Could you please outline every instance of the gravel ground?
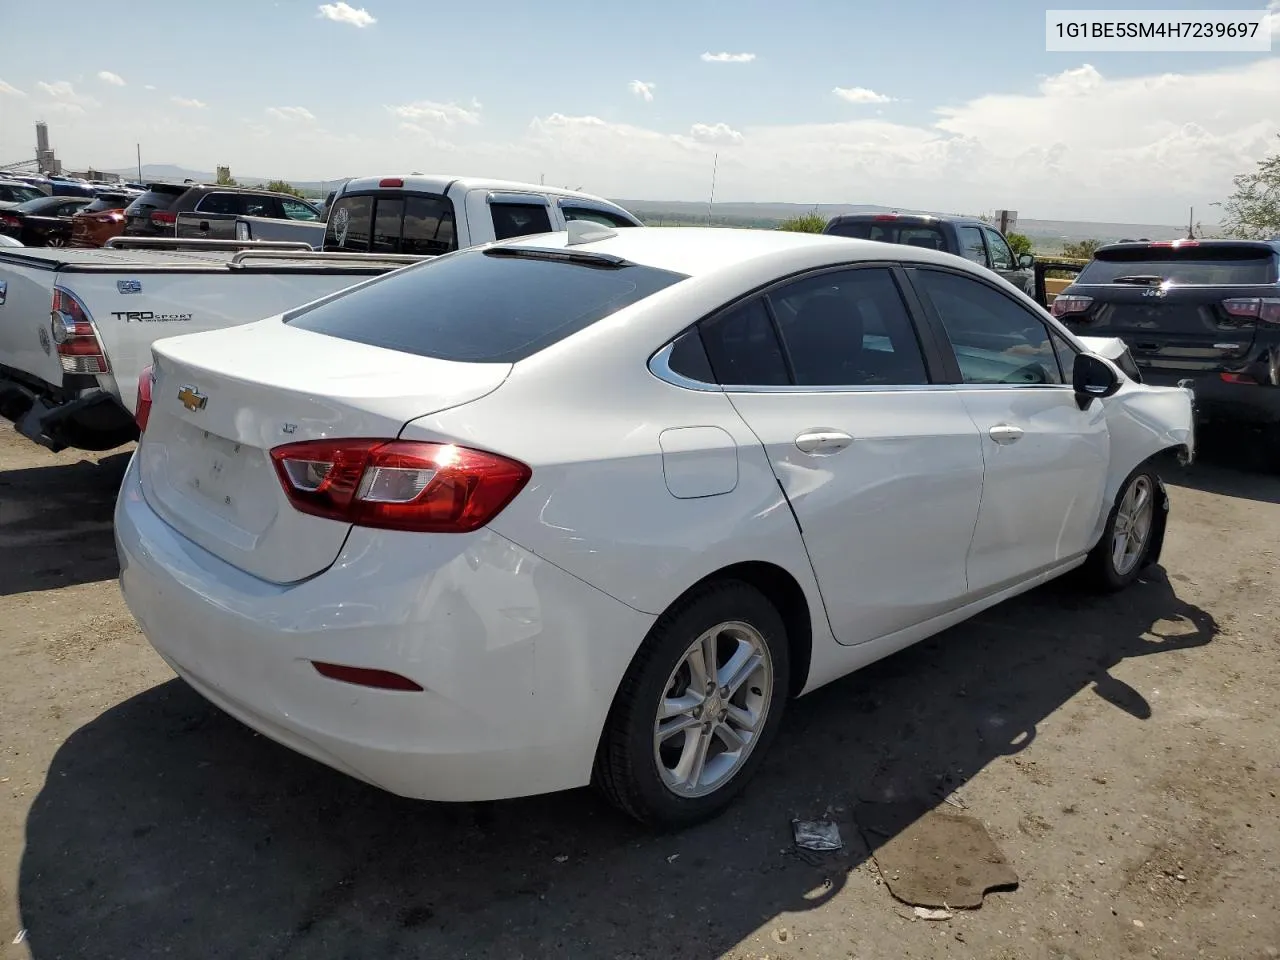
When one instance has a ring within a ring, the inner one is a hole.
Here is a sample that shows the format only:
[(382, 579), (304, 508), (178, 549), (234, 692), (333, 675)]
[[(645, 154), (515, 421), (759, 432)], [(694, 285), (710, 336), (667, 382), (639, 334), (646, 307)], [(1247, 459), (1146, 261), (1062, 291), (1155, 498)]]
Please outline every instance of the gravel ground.
[[(1063, 582), (1049, 585), (797, 702), (753, 788), (720, 820), (679, 835), (652, 836), (615, 815), (589, 791), (494, 805), (436, 806), (393, 798), (286, 751), (229, 719), (177, 681), (138, 633), (118, 593), (110, 513), (128, 453), (53, 455), (0, 431), (0, 958), (390, 958), (405, 957), (798, 958), (1266, 958), (1280, 956), (1280, 719), (1277, 715), (1280, 559), (1280, 478), (1210, 462), (1166, 470), (1174, 503), (1163, 567), (1122, 595), (1098, 600)], [(988, 827), (1022, 882), (947, 921), (921, 921), (887, 892), (850, 819), (857, 801), (954, 795)], [(847, 849), (810, 862), (792, 852), (789, 820), (827, 814), (840, 821)]]

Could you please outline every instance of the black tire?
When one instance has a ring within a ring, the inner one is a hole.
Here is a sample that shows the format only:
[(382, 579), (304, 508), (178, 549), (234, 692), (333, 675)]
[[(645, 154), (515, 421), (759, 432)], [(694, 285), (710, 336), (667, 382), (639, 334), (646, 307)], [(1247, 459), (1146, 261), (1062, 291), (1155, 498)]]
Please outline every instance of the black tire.
[[(1126, 588), (1138, 578), (1158, 553), (1164, 530), (1167, 496), (1163, 485), (1153, 465), (1149, 462), (1140, 465), (1126, 477), (1120, 488), (1109, 512), (1102, 536), (1089, 555), (1084, 568), (1087, 580), (1093, 588), (1102, 592), (1115, 592)], [(1114, 553), (1115, 538), (1120, 509), (1126, 497), (1136, 484), (1144, 484), (1151, 504), (1150, 519), (1140, 553), (1131, 562), (1131, 566), (1118, 567)]]
[[(759, 590), (739, 580), (712, 582), (681, 599), (658, 619), (632, 662), (617, 691), (597, 751), (593, 781), (611, 803), (641, 823), (662, 828), (682, 828), (710, 818), (724, 810), (744, 788), (765, 755), (781, 721), (789, 691), (789, 657), (786, 627), (777, 610)], [(759, 732), (740, 766), (711, 792), (701, 796), (680, 796), (663, 781), (655, 754), (655, 726), (659, 704), (667, 693), (667, 685), (693, 643), (704, 633), (721, 624), (736, 621), (750, 626), (762, 639), (772, 665), (772, 684)]]

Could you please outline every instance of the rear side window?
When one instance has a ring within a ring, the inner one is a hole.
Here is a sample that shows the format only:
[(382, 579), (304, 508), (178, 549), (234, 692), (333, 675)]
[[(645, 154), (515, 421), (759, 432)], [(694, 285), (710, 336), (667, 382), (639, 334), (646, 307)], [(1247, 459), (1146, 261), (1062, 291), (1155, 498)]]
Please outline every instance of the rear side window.
[(278, 203), (277, 199), (273, 197), (249, 194), (245, 194), (240, 197), (241, 215), (246, 216), (273, 218), (280, 218)]
[(981, 230), (972, 226), (958, 226), (957, 231), (957, 236), (960, 248), (958, 252), (960, 256), (982, 266), (988, 266), (987, 257)]
[(763, 300), (757, 298), (730, 310), (706, 323), (702, 329), (703, 342), (717, 381), (725, 386), (774, 386), (791, 384), (790, 377), (776, 331)]
[(318, 212), (310, 205), (301, 201), (280, 198), (279, 202), (282, 208), (285, 218), (300, 221), (316, 221), (320, 219)]
[(608, 316), (686, 278), (681, 274), (638, 265), (602, 267), (573, 261), (540, 259), (467, 251), (396, 272), (297, 314), (287, 322), (302, 329), (411, 354), (461, 362), (518, 362)]
[(1276, 283), (1278, 254), (1262, 247), (1224, 245), (1220, 246), (1138, 248), (1099, 252), (1074, 281), (1079, 284), (1096, 284), (1156, 282), (1155, 278), (1176, 284), (1195, 285), (1250, 285)]
[(550, 232), (551, 228), (548, 209), (545, 205), (508, 203), (492, 203), (490, 206), (496, 238), (502, 240)]
[(133, 200), (125, 211), (131, 215), (144, 216), (156, 210), (165, 211), (170, 209), (183, 194), (188, 191), (186, 187), (178, 190), (153, 189), (148, 190), (140, 196)]
[(201, 199), (195, 209), (198, 213), (217, 215), (237, 215), (240, 211), (239, 200), (236, 194), (230, 193), (211, 193)]

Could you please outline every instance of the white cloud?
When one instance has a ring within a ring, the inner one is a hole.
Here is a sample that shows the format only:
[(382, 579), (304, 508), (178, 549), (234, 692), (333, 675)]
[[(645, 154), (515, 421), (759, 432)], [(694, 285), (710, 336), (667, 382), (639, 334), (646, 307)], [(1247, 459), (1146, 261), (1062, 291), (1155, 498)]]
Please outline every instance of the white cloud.
[(721, 145), (734, 145), (742, 143), (744, 138), (742, 133), (733, 129), (721, 121), (713, 125), (694, 123), (689, 133), (693, 140), (702, 143)]
[(631, 92), (646, 102), (652, 102), (654, 98), (654, 91), (656, 84), (652, 82), (646, 82), (638, 80), (632, 80), (628, 85)]
[(269, 115), (281, 120), (292, 121), (299, 120), (309, 122), (313, 122), (316, 118), (308, 109), (298, 106), (292, 107), (268, 107), (265, 112)]
[(832, 92), (836, 96), (850, 103), (857, 104), (878, 104), (892, 102), (894, 98), (863, 87), (853, 87), (847, 88), (835, 87)]
[(149, 91), (153, 91), (157, 88), (154, 85), (148, 84), (144, 86), (144, 90), (145, 89)]
[(345, 23), (358, 28), (364, 28), (374, 24), (378, 21), (364, 8), (355, 8), (340, 0), (336, 3), (321, 4), (318, 8), (319, 17), (341, 23)]
[(104, 70), (97, 74), (98, 79), (110, 85), (122, 87), (126, 85), (125, 80), (117, 74)]
[(25, 98), (26, 94), (22, 91), (1, 79), (0, 80), (0, 95), (5, 95), (14, 97)]
[(453, 127), (458, 124), (475, 125), (480, 123), (480, 104), (473, 99), (470, 110), (453, 103), (441, 103), (423, 100), (399, 105), (390, 105), (385, 108), (400, 120), (420, 125), (424, 123)]
[(38, 80), (37, 87), (49, 100), (42, 104), (44, 109), (54, 113), (62, 113), (73, 115), (84, 113), (87, 108), (97, 108), (100, 104), (95, 99), (77, 93), (69, 81), (57, 81), (53, 83)]
[(744, 63), (756, 60), (756, 54), (747, 52), (739, 53), (731, 53), (725, 52), (717, 53), (705, 52), (700, 56), (704, 62), (715, 63)]
[(186, 98), (173, 95), (170, 99), (172, 103), (185, 108), (202, 109), (208, 105), (204, 102), (193, 98)]
[(77, 96), (71, 83), (66, 81), (58, 81), (51, 84), (44, 81), (40, 81), (36, 84), (45, 94), (56, 99), (71, 100)]

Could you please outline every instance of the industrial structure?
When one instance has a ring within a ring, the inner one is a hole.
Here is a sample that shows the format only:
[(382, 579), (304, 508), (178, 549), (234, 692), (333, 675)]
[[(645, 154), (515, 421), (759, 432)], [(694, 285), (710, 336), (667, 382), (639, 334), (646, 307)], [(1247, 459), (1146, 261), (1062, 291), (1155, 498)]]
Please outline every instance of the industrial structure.
[(36, 138), (35, 153), (34, 159), (23, 160), (4, 164), (0, 164), (0, 170), (20, 171), (30, 168), (32, 172), (36, 172), (45, 175), (61, 175), (63, 171), (61, 162), (50, 145), (49, 139), (48, 126), (44, 121), (37, 121), (35, 125)]

